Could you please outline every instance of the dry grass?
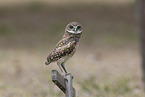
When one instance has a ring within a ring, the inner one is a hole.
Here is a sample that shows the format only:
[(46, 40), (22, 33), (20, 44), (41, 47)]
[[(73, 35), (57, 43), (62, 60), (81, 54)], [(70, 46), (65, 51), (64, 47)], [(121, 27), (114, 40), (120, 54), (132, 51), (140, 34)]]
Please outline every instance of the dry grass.
[(73, 58), (66, 63), (66, 66), (71, 73), (73, 74), (74, 78), (74, 86), (76, 89), (78, 97), (144, 97), (144, 92), (142, 87), (140, 59), (140, 55), (139, 51), (138, 40), (134, 15), (134, 3), (128, 3), (123, 6), (119, 4), (113, 6), (109, 4), (98, 3), (92, 4), (87, 4), (79, 6), (79, 8), (77, 4), (70, 6), (51, 6), (46, 4), (40, 3), (31, 4), (19, 6), (11, 7), (1, 7), (0, 10), (0, 64), (0, 97), (65, 97), (59, 90), (51, 81), (50, 73), (53, 68), (59, 70), (58, 66), (54, 62), (49, 66), (45, 66), (44, 63), (47, 55), (54, 47), (56, 43), (61, 37), (63, 33), (66, 24), (71, 21), (78, 21), (82, 23), (84, 28), (84, 32), (81, 38), (79, 50)]
[[(94, 52), (89, 49), (84, 51), (87, 53), (83, 53), (80, 48), (78, 52), (66, 65), (69, 71), (73, 74), (74, 78), (74, 87), (76, 88), (78, 96), (91, 97), (103, 97), (101, 96), (110, 97), (144, 97), (144, 93), (142, 87), (141, 78), (140, 59), (139, 55), (138, 48), (134, 48), (112, 49), (107, 48), (105, 49), (101, 47), (93, 50)], [(47, 50), (42, 51), (34, 49), (21, 50), (16, 49), (8, 50), (1, 50), (0, 74), (1, 82), (0, 84), (1, 96), (10, 97), (47, 97), (60, 97), (62, 94), (57, 87), (52, 85), (50, 73), (53, 68), (59, 70), (58, 66), (54, 63), (49, 66), (44, 65)]]

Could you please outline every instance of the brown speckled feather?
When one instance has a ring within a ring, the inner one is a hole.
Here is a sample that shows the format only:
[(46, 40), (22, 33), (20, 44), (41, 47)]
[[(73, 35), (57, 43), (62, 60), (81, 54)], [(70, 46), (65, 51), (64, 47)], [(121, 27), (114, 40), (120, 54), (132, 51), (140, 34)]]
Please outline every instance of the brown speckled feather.
[(71, 55), (72, 56), (75, 52), (76, 42), (74, 41), (72, 42), (70, 42), (66, 45), (64, 45), (60, 47), (59, 46), (53, 50), (53, 51), (47, 58), (48, 63), (47, 64), (51, 63), (52, 62), (56, 61), (66, 56), (70, 56)]
[[(82, 29), (80, 25), (81, 24), (79, 24), (76, 22), (71, 22), (73, 23), (69, 23), (66, 27), (65, 32), (62, 38), (57, 44), (55, 48), (50, 54), (47, 58), (47, 62), (45, 64), (47, 65), (51, 63), (51, 62), (55, 62), (56, 61), (60, 63), (61, 64), (68, 60), (68, 58), (69, 58), (74, 55), (75, 51), (76, 51), (77, 45), (79, 41), (79, 39), (81, 35)], [(70, 29), (72, 28), (69, 26), (74, 26), (74, 29)], [(80, 27), (78, 30), (78, 26)]]

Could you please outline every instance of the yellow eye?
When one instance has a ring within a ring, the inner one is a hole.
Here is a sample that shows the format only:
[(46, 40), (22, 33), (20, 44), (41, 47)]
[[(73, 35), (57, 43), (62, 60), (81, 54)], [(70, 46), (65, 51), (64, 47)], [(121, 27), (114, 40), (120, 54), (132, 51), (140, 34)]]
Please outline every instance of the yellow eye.
[(73, 26), (69, 26), (70, 29), (73, 29)]

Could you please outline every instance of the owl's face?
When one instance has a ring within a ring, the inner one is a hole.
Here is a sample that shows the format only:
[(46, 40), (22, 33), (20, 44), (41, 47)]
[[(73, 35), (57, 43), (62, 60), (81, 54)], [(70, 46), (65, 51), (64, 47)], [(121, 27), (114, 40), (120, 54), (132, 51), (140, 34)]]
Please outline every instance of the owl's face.
[(77, 22), (72, 22), (68, 24), (65, 29), (65, 32), (67, 32), (71, 34), (81, 34), (82, 32), (82, 28), (81, 24), (80, 24)]

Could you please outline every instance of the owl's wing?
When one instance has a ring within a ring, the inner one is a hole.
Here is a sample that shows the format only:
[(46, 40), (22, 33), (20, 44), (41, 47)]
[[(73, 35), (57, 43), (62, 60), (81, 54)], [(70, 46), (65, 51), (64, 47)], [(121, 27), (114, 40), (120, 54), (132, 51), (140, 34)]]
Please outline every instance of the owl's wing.
[(59, 43), (58, 45), (53, 52), (55, 56), (55, 53), (57, 55), (64, 56), (71, 53), (75, 48), (76, 45), (76, 41), (70, 41), (72, 42), (64, 43)]
[[(72, 53), (73, 53), (76, 46), (76, 41), (72, 41), (67, 43), (68, 44), (64, 43), (66, 44), (62, 43), (63, 42), (65, 41), (60, 41), (57, 45), (55, 49), (53, 51), (47, 58), (47, 63), (45, 64), (50, 64), (51, 62), (56, 61), (63, 57)], [(61, 45), (60, 46), (60, 44), (61, 44)]]
[(66, 37), (62, 39), (57, 43), (55, 48), (67, 45), (67, 44), (70, 39), (70, 37)]

